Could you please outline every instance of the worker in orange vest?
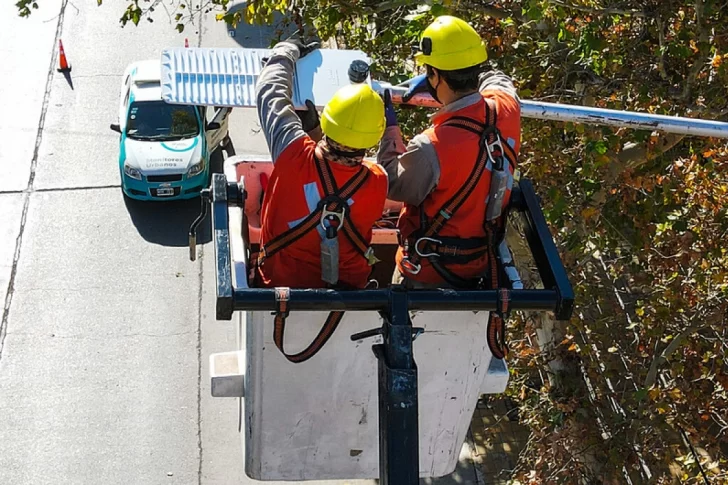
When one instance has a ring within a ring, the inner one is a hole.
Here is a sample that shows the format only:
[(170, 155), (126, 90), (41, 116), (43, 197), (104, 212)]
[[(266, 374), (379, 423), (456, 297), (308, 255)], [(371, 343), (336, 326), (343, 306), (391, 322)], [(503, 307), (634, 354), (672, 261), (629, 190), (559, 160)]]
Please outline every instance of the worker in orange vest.
[(271, 287), (315, 288), (322, 287), (345, 288), (362, 288), (366, 286), (372, 265), (376, 260), (370, 247), (373, 225), (381, 217), (387, 193), (387, 176), (382, 167), (364, 160), (365, 150), (378, 144), (385, 129), (384, 106), (381, 97), (366, 84), (349, 85), (339, 89), (325, 107), (319, 119), (312, 102), (307, 101), (308, 112), (296, 110), (292, 101), (292, 75), (296, 61), (318, 47), (292, 40), (277, 44), (261, 73), (256, 88), (258, 116), (275, 165), (263, 201), (261, 213), (262, 228), (257, 273), (259, 286)]
[[(398, 221), (401, 239), (393, 283), (401, 283), (410, 288), (453, 287), (474, 287), (481, 283), (494, 263), (495, 239), (503, 220), (501, 216), (508, 203), (520, 146), (520, 104), (515, 87), (508, 76), (496, 70), (483, 72), (487, 54), (483, 40), (467, 22), (453, 16), (440, 16), (424, 30), (416, 58), (417, 65), (425, 65), (426, 73), (409, 80), (403, 103), (419, 92), (427, 92), (444, 107), (431, 117), (433, 125), (404, 146), (389, 92), (385, 93), (386, 129), (378, 154), (378, 160), (385, 168), (389, 177), (388, 199), (406, 203)], [(491, 286), (496, 286), (496, 272), (491, 272)]]

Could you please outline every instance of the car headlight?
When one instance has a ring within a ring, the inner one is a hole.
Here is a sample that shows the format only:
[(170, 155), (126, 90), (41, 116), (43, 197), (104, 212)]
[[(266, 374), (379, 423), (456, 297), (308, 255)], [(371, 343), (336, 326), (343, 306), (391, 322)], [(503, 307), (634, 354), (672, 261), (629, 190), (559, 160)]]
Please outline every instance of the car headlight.
[(195, 176), (201, 173), (205, 168), (205, 159), (201, 158), (199, 162), (190, 167), (187, 172), (188, 176)]
[(142, 178), (141, 172), (137, 169), (125, 164), (124, 167), (124, 173), (129, 177), (137, 180), (141, 180)]

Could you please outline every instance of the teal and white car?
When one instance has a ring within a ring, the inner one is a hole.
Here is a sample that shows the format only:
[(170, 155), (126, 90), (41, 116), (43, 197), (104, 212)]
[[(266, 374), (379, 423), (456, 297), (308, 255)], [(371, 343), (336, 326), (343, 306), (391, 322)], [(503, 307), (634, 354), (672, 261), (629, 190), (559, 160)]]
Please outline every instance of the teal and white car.
[(118, 124), (111, 124), (111, 129), (121, 134), (119, 164), (122, 190), (127, 197), (140, 200), (166, 200), (194, 198), (209, 184), (210, 170), (210, 156), (217, 148), (230, 143), (228, 127), (230, 108), (221, 108), (168, 104), (162, 99), (160, 60), (148, 60), (131, 64), (125, 71), (122, 80)]

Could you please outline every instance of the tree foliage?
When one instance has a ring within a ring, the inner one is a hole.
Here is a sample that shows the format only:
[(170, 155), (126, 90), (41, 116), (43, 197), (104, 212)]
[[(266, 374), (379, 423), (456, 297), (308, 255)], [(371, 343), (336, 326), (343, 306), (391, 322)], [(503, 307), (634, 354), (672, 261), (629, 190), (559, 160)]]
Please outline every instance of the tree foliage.
[[(531, 445), (522, 455), (515, 474), (522, 483), (576, 483), (583, 477), (589, 483), (625, 483), (625, 473), (635, 482), (728, 483), (728, 316), (728, 148), (723, 140), (694, 138), (624, 128), (620, 129), (523, 119), (521, 168), (543, 197), (544, 210), (577, 294), (577, 307), (557, 346), (545, 350), (536, 345), (539, 323), (527, 316), (511, 322), (513, 376), (508, 392), (519, 401), (521, 419), (531, 428)], [(378, 79), (397, 83), (413, 75), (410, 47), (434, 16), (451, 13), (470, 21), (487, 41), (491, 65), (513, 76), (522, 98), (722, 120), (728, 113), (728, 2), (717, 0), (526, 0), (468, 1), (250, 0), (243, 9), (228, 10), (230, 0), (213, 0), (203, 5), (181, 4), (178, 28), (184, 28), (185, 12), (215, 11), (220, 19), (232, 24), (243, 22), (272, 23), (277, 12), (285, 22), (305, 30), (314, 28), (321, 39), (334, 38), (344, 48), (363, 49), (374, 58), (373, 72)], [(120, 21), (138, 23), (157, 3), (133, 0)], [(412, 135), (426, 121), (422, 110), (414, 109), (399, 112), (405, 133)], [(554, 360), (567, 369), (557, 382), (544, 377), (554, 373)], [(20, 0), (18, 7), (26, 16), (36, 3)]]

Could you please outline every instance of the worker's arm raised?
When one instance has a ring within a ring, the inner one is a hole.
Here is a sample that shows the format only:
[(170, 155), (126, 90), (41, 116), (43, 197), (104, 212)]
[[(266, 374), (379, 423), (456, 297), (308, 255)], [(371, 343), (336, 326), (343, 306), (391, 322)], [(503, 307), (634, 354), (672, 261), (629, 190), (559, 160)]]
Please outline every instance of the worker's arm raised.
[(377, 157), (378, 162), (382, 165), (388, 173), (389, 187), (388, 198), (394, 201), (403, 202), (414, 205), (420, 205), (436, 185), (439, 179), (440, 173), (439, 161), (434, 148), (426, 135), (420, 134), (414, 137), (406, 147), (403, 142), (401, 132), (398, 126), (388, 126), (381, 141)]
[(273, 162), (277, 160), (281, 153), (294, 141), (305, 135), (300, 118), (296, 113), (292, 100), (292, 76), (295, 64), (299, 57), (299, 47), (289, 42), (280, 42), (273, 48), (273, 52), (268, 62), (261, 72), (256, 88), (256, 102), (261, 128), (266, 138)]

